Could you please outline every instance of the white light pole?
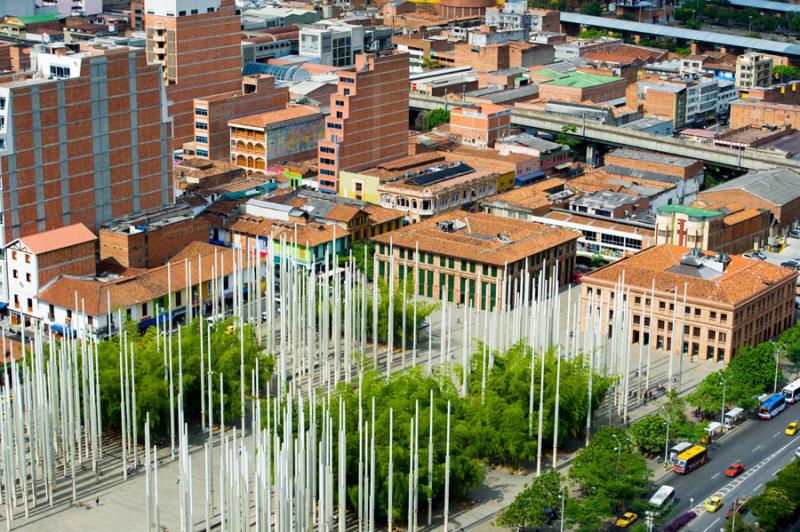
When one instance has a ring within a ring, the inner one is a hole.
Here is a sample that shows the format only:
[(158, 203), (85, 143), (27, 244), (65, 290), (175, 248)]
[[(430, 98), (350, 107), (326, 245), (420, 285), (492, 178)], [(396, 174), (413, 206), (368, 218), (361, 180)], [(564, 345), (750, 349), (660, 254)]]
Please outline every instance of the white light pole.
[(664, 455), (664, 463), (667, 464), (668, 462), (669, 438), (669, 432), (670, 424), (671, 420), (669, 415), (665, 410), (667, 424), (666, 427), (665, 448)]
[(562, 491), (562, 492), (559, 496), (561, 500), (560, 523), (560, 532), (564, 532), (564, 522), (565, 504), (566, 496), (564, 491)]
[(777, 342), (772, 342), (775, 346), (775, 367), (774, 382), (773, 393), (777, 392), (778, 373), (779, 365), (779, 359), (781, 347)]
[(724, 378), (720, 375), (720, 380), (722, 383), (723, 387), (722, 398), (721, 413), (721, 417), (720, 424), (724, 425), (725, 402), (726, 388), (727, 384)]

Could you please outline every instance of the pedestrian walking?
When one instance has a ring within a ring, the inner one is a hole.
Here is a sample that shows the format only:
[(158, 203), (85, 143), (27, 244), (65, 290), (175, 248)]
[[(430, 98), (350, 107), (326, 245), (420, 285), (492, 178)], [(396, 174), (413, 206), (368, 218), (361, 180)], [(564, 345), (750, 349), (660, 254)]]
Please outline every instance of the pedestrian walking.
[(98, 496), (95, 501), (97, 509), (98, 507), (99, 509), (100, 504), (100, 500)]

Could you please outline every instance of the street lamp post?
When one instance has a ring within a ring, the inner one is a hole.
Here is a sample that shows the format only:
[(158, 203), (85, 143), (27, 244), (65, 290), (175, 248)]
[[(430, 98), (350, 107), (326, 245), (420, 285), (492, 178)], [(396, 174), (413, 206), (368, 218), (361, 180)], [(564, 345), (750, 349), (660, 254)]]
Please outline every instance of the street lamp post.
[(564, 532), (564, 521), (565, 505), (565, 501), (566, 497), (564, 491), (560, 494), (561, 501), (560, 522), (560, 532)]
[(614, 449), (617, 451), (618, 458), (617, 456), (617, 469), (619, 469), (620, 456), (622, 448), (621, 443), (616, 435), (612, 433), (612, 436), (615, 440), (618, 446)]
[(720, 424), (724, 426), (725, 403), (726, 387), (727, 384), (724, 378), (720, 375), (720, 380), (722, 383), (723, 387), (722, 398), (721, 413), (721, 417)]
[(772, 343), (775, 344), (775, 367), (774, 382), (773, 393), (777, 392), (778, 373), (779, 365), (779, 358), (781, 347), (775, 342)]
[(664, 457), (664, 463), (667, 464), (668, 462), (669, 438), (669, 434), (670, 424), (671, 420), (669, 415), (667, 413), (666, 418), (667, 423), (666, 428), (665, 446)]
[(654, 520), (654, 513), (649, 510), (645, 511), (646, 519), (647, 532), (653, 532)]

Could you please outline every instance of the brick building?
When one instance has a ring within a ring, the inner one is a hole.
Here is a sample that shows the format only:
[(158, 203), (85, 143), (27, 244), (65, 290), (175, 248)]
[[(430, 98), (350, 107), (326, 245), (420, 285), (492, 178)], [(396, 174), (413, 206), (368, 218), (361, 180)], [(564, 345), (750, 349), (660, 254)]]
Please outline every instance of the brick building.
[(8, 276), (8, 299), (13, 323), (19, 323), (22, 318), (27, 322), (36, 315), (38, 293), (41, 288), (57, 276), (66, 274), (79, 275), (94, 275), (96, 271), (96, 237), (84, 224), (76, 224), (16, 239), (5, 247), (5, 259)]
[(547, 69), (537, 69), (531, 71), (531, 80), (539, 85), (539, 97), (544, 100), (552, 100), (564, 102), (580, 103), (586, 101), (600, 103), (624, 97), (626, 93), (627, 81), (623, 78), (598, 74), (593, 74), (577, 71), (564, 74)]
[(732, 254), (736, 254), (759, 248), (767, 243), (771, 221), (770, 212), (766, 209), (745, 208), (737, 204), (718, 206), (709, 206), (702, 202), (694, 202), (692, 206), (680, 205), (668, 205), (660, 207), (657, 212), (655, 234), (656, 244), (672, 244)]
[(390, 262), (393, 262), (393, 275), (401, 280), (413, 276), (414, 268), (419, 268), (416, 285), (416, 294), (437, 300), (455, 302), (481, 308), (503, 306), (502, 297), (504, 278), (510, 280), (519, 279), (526, 271), (537, 275), (547, 265), (547, 277), (551, 276), (553, 264), (558, 263), (560, 284), (568, 283), (574, 269), (576, 241), (581, 234), (566, 229), (550, 227), (536, 223), (500, 217), (485, 213), (469, 213), (462, 211), (453, 211), (375, 238), (379, 275), (387, 279), (390, 274)]
[(285, 108), (289, 100), (288, 86), (276, 87), (274, 76), (257, 74), (258, 75), (243, 77), (241, 90), (195, 99), (193, 103), (194, 113), (194, 141), (184, 144), (184, 154), (206, 159), (228, 161), (230, 154), (229, 131), (228, 122), (233, 119), (264, 112)]
[(323, 116), (318, 109), (300, 105), (242, 117), (229, 121), (230, 133), (230, 162), (244, 169), (247, 175), (265, 176), (268, 168), (276, 163), (289, 160), (303, 160), (313, 158), (317, 152), (317, 145), (323, 134)]
[(511, 110), (505, 107), (491, 104), (483, 104), (476, 106), (464, 106), (451, 109), (449, 130), (451, 134), (459, 136), (462, 143), (484, 148), (493, 147), (496, 140), (509, 132)]
[(208, 241), (210, 227), (208, 221), (202, 217), (195, 218), (190, 208), (180, 203), (173, 206), (135, 216), (123, 217), (99, 228), (99, 252), (100, 260), (111, 260), (126, 268), (154, 268), (163, 264), (180, 250), (193, 241)]
[(488, 7), (492, 7), (496, 5), (496, 0), (441, 0), (438, 5), (439, 13), (442, 17), (451, 18), (460, 18), (473, 16), (483, 17)]
[(794, 323), (794, 302), (797, 273), (760, 260), (734, 255), (709, 253), (673, 245), (666, 244), (655, 246), (584, 276), (581, 280), (581, 316), (585, 318), (587, 307), (592, 303), (598, 310), (601, 306), (606, 311), (599, 317), (604, 335), (611, 336), (611, 319), (620, 281), (624, 273), (624, 291), (630, 306), (630, 342), (651, 344), (661, 349), (728, 363), (741, 345), (754, 345), (775, 337)]
[(773, 126), (783, 127), (788, 126), (794, 129), (800, 129), (800, 105), (794, 104), (777, 103), (768, 101), (750, 100), (751, 99), (733, 101), (730, 106), (730, 128)]
[(236, 12), (233, 0), (144, 0), (147, 61), (162, 65), (165, 85), (172, 115), (175, 147), (194, 139), (194, 99), (238, 90), (241, 76), (241, 40), (240, 17)]
[(800, 175), (789, 169), (779, 168), (764, 170), (754, 171), (711, 188), (698, 194), (698, 199), (712, 205), (736, 203), (745, 207), (757, 209), (766, 209), (772, 212), (773, 224), (779, 228), (790, 226), (800, 220)]
[(6, 126), (0, 130), (0, 173), (2, 177), (2, 222), (0, 226), (0, 246), (18, 237), (80, 222), (91, 228), (117, 217), (170, 204), (172, 200), (172, 166), (167, 103), (163, 95), (159, 66), (146, 64), (144, 51), (125, 47), (103, 47), (72, 54), (36, 53), (37, 77), (0, 84), (0, 121)]
[(380, 163), (402, 157), (407, 154), (409, 98), (409, 57), (407, 53), (396, 52), (356, 56), (356, 67), (351, 71), (339, 72), (337, 92), (330, 98), (330, 115), (326, 118), (324, 139), (319, 142), (318, 155), (320, 191), (337, 193), (339, 171), (356, 171), (372, 167)]

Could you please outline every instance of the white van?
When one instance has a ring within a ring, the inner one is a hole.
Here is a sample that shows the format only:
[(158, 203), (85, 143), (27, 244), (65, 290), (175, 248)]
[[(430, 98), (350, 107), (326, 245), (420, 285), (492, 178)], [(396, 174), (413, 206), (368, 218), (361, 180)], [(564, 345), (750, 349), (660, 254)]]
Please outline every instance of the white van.
[(675, 490), (673, 487), (666, 485), (662, 485), (657, 491), (649, 500), (649, 504), (653, 507), (660, 510), (666, 508), (675, 496)]

